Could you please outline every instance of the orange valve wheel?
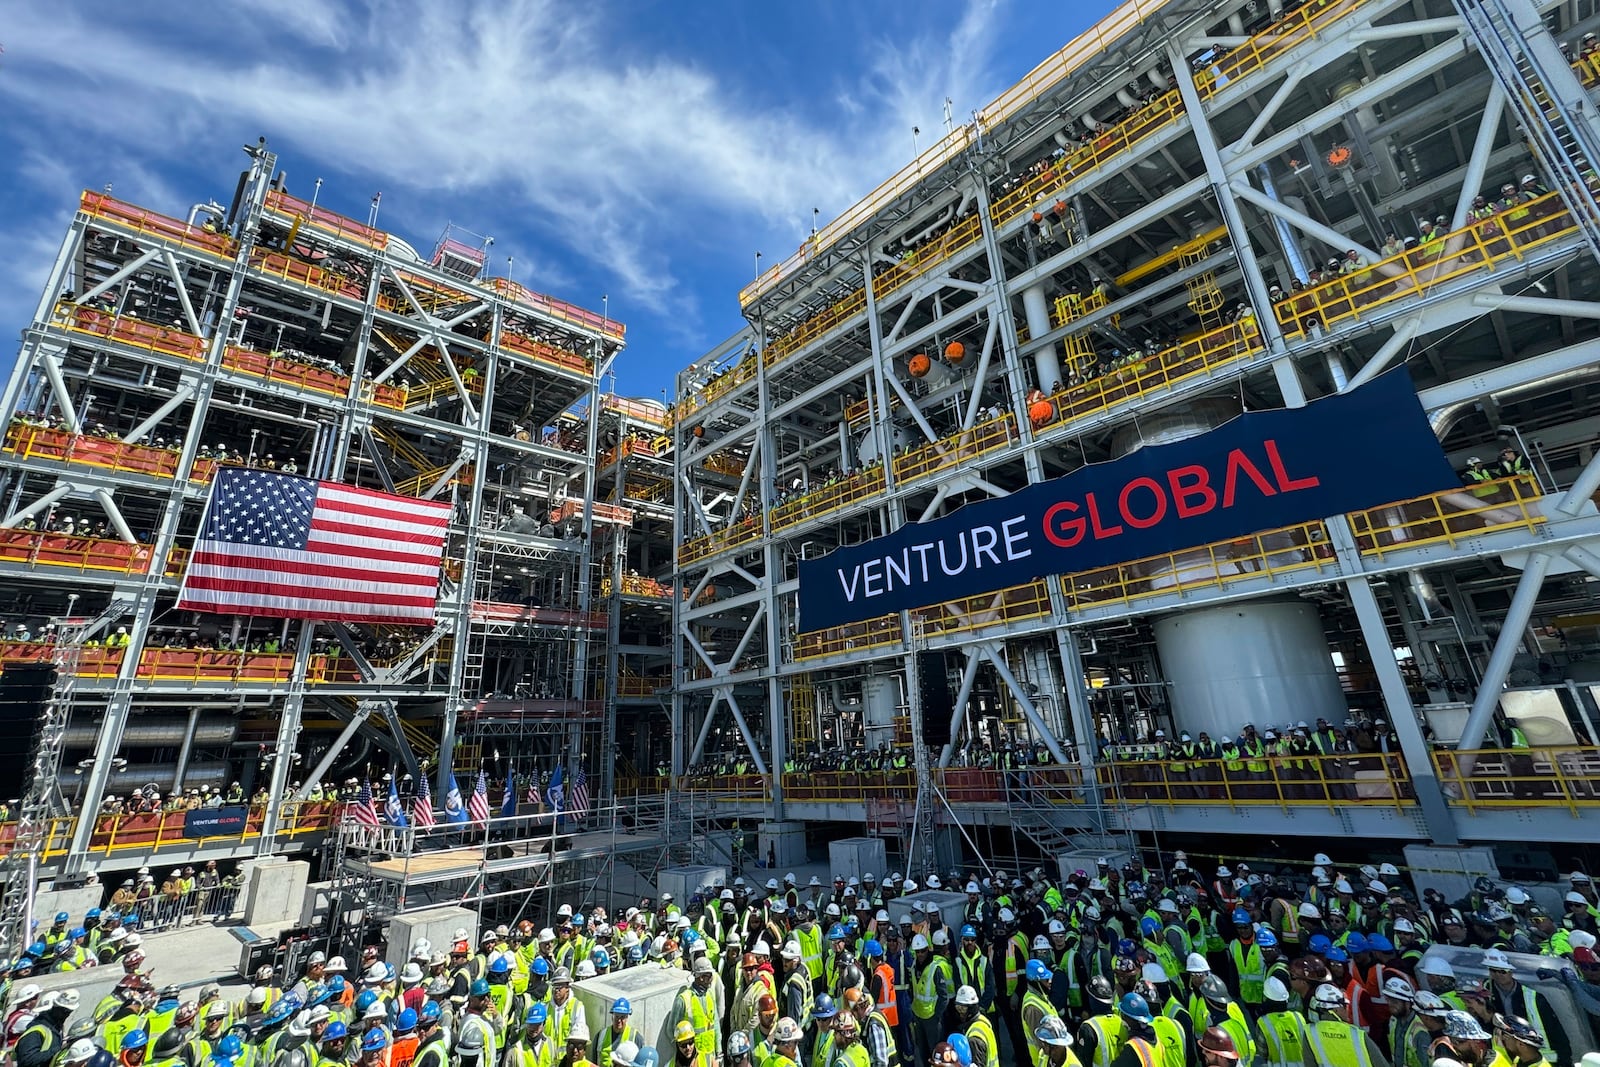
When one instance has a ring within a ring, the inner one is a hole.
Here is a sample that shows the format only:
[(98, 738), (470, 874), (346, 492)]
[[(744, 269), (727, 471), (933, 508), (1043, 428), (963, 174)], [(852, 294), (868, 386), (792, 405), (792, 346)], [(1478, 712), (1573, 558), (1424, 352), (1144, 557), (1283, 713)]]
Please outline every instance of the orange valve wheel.
[(1055, 406), (1049, 399), (1041, 399), (1029, 405), (1028, 411), (1031, 424), (1037, 428), (1045, 425), (1052, 421), (1055, 416)]
[(947, 344), (944, 349), (944, 354), (947, 361), (953, 364), (959, 365), (965, 357), (965, 347), (963, 343), (959, 341), (952, 341)]
[(705, 437), (705, 430), (704, 426), (696, 425), (693, 430), (693, 436), (698, 439)]
[(931, 368), (931, 361), (927, 355), (919, 352), (913, 355), (909, 360), (908, 369), (913, 378), (921, 378), (928, 374)]

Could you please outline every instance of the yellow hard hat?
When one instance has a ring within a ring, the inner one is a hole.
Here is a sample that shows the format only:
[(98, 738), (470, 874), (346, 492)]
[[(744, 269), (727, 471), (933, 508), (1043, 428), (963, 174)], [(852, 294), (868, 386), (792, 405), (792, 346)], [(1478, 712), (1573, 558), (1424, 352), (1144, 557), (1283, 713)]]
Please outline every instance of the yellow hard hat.
[(678, 1023), (675, 1030), (675, 1042), (681, 1042), (694, 1039), (696, 1035), (693, 1025), (689, 1021), (685, 1020)]

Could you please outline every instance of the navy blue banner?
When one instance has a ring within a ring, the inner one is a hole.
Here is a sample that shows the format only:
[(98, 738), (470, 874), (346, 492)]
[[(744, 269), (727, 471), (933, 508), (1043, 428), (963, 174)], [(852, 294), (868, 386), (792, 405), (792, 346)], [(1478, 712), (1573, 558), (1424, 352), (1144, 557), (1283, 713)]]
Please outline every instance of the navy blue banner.
[(244, 806), (209, 809), (203, 808), (185, 812), (184, 837), (196, 839), (210, 837), (240, 836), (245, 830), (249, 811)]
[(812, 631), (1015, 586), (1046, 575), (1076, 573), (1429, 494), (1461, 483), (1439, 446), (1405, 371), (1386, 373), (1355, 391), (1318, 400), (1304, 407), (1247, 414), (1205, 434), (1171, 444), (1145, 447), (1117, 460), (1091, 466), (928, 522), (908, 524), (892, 534), (799, 563), (799, 628)]

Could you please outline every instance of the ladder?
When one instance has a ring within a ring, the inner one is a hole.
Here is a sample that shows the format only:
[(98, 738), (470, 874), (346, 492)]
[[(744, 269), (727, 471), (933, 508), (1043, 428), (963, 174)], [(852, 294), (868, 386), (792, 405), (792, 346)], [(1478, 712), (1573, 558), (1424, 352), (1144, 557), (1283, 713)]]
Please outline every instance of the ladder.
[[(1221, 312), (1225, 299), (1213, 272), (1207, 271), (1186, 280), (1185, 285), (1188, 296), (1187, 305), (1197, 317), (1203, 329), (1208, 330), (1221, 325)], [(1202, 262), (1207, 256), (1207, 246), (1190, 243), (1179, 250), (1180, 266), (1186, 268)]]
[[(1525, 0), (1454, 0), (1454, 4), (1475, 40), (1487, 66), (1502, 89), (1537, 157), (1541, 160), (1554, 180), (1555, 189), (1577, 222), (1591, 253), (1600, 260), (1600, 202), (1596, 201), (1594, 161), (1600, 158), (1600, 136), (1579, 112), (1589, 106), (1586, 92), (1570, 67), (1565, 64), (1533, 6)], [(1520, 21), (1513, 15), (1513, 6), (1523, 14)]]
[[(67, 728), (84, 643), (105, 626), (128, 613), (132, 602), (115, 596), (99, 615), (84, 621), (63, 618), (57, 622), (58, 642), (52, 659), (56, 672), (39, 727), (25, 786), (16, 815), (16, 830), (11, 849), (0, 863), (0, 879), (3, 883), (3, 899), (0, 903), (0, 953), (14, 955), (29, 941), (33, 902), (36, 894), (39, 869), (48, 848), (52, 819), (67, 810), (58, 786), (64, 735)], [(91, 819), (95, 813), (85, 812), (79, 817)]]
[(807, 751), (815, 742), (815, 724), (816, 700), (812, 674), (806, 673), (792, 678), (789, 684), (789, 733), (791, 750)]

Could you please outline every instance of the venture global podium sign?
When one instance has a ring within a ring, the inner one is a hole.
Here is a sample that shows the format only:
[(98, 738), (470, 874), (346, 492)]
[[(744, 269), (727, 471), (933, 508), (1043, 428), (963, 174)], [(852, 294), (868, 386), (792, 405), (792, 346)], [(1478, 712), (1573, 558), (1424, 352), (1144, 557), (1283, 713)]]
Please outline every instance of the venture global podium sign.
[(892, 534), (799, 563), (799, 628), (816, 630), (1010, 587), (1047, 575), (1075, 573), (1420, 496), (1461, 484), (1434, 436), (1406, 373), (1396, 370), (1351, 392), (1318, 400), (1304, 407), (1246, 414), (1215, 430), (1177, 443), (1146, 447), (1112, 462), (1093, 465), (1004, 497), (983, 501), (936, 520), (906, 525)]

